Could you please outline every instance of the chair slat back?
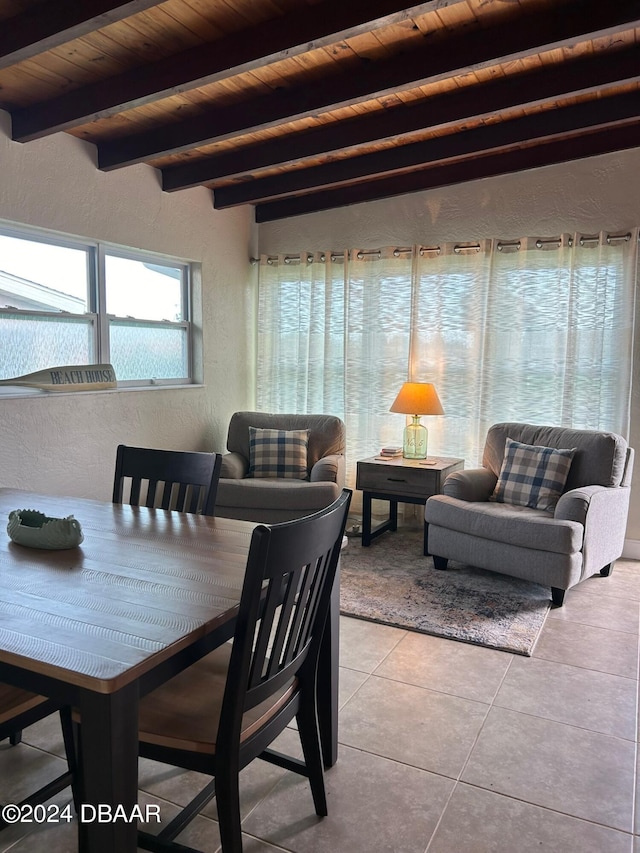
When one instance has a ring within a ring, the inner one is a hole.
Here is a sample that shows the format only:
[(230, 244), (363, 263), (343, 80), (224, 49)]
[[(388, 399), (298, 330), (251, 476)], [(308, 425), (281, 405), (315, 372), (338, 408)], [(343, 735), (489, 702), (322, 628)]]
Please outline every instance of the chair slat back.
[[(194, 513), (200, 512), (205, 515), (213, 515), (221, 464), (221, 454), (181, 451), (170, 451), (119, 445), (117, 449), (113, 494), (113, 503), (128, 503), (133, 506), (140, 506), (142, 501), (144, 506)], [(125, 488), (128, 484), (128, 496)]]
[(322, 635), (327, 616), (352, 493), (346, 489), (331, 506), (310, 516), (270, 526), (259, 526), (254, 530), (246, 571), (221, 717), (219, 739), (224, 725), (233, 726), (232, 718), (235, 714), (237, 724), (243, 712), (259, 704), (301, 673), (304, 666), (315, 674)]

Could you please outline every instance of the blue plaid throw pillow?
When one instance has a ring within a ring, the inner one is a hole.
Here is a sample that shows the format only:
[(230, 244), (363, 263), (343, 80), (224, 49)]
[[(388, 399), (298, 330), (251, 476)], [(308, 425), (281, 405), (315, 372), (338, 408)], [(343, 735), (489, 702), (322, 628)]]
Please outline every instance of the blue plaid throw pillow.
[(274, 477), (308, 480), (307, 461), (307, 453), (309, 434), (309, 430), (294, 430), (290, 431), (274, 429), (264, 429), (249, 427), (250, 461), (248, 476), (258, 478)]
[(558, 449), (524, 444), (507, 438), (504, 458), (496, 487), (490, 500), (545, 510), (553, 511), (563, 491), (576, 448), (570, 449)]

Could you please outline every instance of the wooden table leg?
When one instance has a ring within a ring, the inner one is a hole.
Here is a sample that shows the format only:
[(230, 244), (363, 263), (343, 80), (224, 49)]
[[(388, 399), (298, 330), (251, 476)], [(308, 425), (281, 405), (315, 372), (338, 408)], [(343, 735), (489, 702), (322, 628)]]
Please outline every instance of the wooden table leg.
[(393, 531), (397, 531), (398, 505), (398, 500), (390, 500), (389, 503), (390, 504), (389, 511), (389, 530)]
[[(78, 848), (81, 853), (133, 853), (137, 850), (137, 821), (129, 818), (137, 801), (138, 729), (138, 684), (135, 682), (112, 694), (101, 694), (90, 691), (83, 691), (80, 704), (81, 721), (82, 799), (81, 813), (78, 817)], [(126, 817), (114, 819), (118, 805)]]
[(363, 503), (363, 515), (362, 538), (362, 546), (366, 547), (370, 545), (371, 539), (371, 528), (372, 506), (372, 500), (370, 494), (365, 491), (364, 490), (362, 499)]
[[(368, 547), (372, 540), (387, 531), (397, 531), (398, 503), (398, 499), (394, 498), (390, 496), (363, 491), (363, 506), (362, 547)], [(372, 529), (372, 500), (374, 495), (378, 499), (388, 501), (389, 505), (389, 517), (374, 529)]]

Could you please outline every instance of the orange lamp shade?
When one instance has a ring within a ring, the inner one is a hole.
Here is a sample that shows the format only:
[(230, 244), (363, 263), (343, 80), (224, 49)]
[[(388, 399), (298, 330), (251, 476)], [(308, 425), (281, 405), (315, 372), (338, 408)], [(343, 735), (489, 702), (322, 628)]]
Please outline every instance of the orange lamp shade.
[(401, 388), (390, 409), (393, 412), (414, 415), (443, 415), (444, 411), (436, 390), (432, 383), (420, 382), (405, 382)]

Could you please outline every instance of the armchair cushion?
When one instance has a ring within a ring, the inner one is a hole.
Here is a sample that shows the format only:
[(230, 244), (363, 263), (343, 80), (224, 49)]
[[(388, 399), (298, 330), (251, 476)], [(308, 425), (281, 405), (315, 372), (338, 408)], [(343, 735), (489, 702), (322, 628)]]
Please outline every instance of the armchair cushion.
[(293, 430), (306, 429), (310, 430), (307, 461), (310, 468), (320, 459), (331, 454), (343, 454), (345, 449), (345, 425), (338, 417), (327, 415), (282, 414), (247, 411), (234, 413), (229, 424), (227, 443), (227, 451), (239, 453), (249, 461), (249, 427)]
[(559, 448), (577, 448), (569, 473), (566, 486), (567, 490), (587, 485), (618, 486), (622, 484), (627, 468), (627, 442), (622, 436), (609, 432), (582, 430), (561, 427), (541, 426), (519, 423), (506, 422), (493, 425), (488, 432), (482, 462), (483, 466), (498, 474), (502, 465), (507, 437), (531, 445)]
[(499, 542), (524, 548), (569, 555), (581, 549), (584, 531), (582, 524), (569, 520), (557, 520), (548, 512), (516, 505), (491, 503), (486, 501), (469, 503), (438, 495), (436, 499), (429, 498), (429, 524), (446, 528), (481, 540)]
[(498, 502), (548, 511), (553, 511), (565, 486), (575, 449), (559, 449), (525, 444), (507, 437), (504, 457), (496, 486), (490, 500)]
[(257, 478), (271, 478), (278, 477), (304, 480), (308, 480), (307, 459), (307, 452), (309, 436), (309, 430), (262, 429), (249, 426), (249, 442), (250, 462), (247, 476)]

